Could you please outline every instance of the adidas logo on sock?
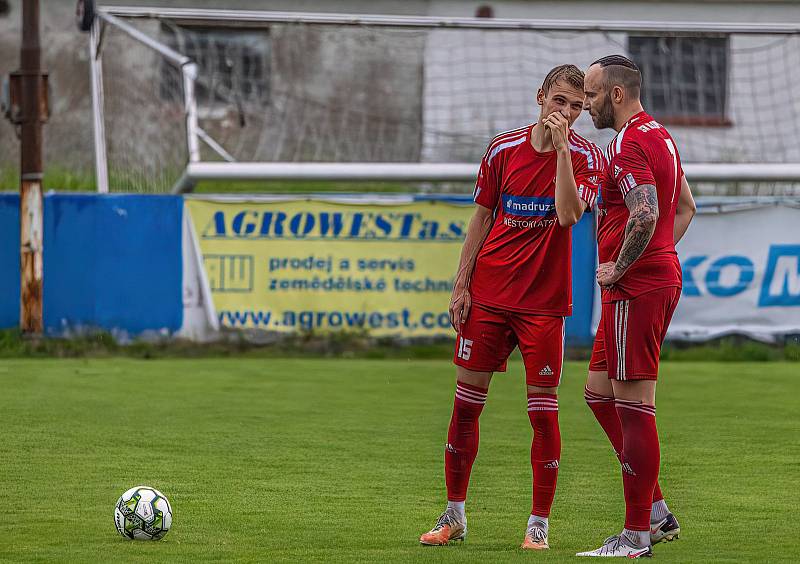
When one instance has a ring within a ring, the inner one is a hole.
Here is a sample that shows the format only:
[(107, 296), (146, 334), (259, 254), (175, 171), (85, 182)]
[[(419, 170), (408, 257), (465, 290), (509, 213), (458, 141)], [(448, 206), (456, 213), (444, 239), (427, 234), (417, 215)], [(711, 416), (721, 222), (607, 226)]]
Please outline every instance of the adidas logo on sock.
[(539, 375), (544, 376), (552, 376), (553, 372), (550, 366), (546, 365), (541, 371), (540, 369)]
[(543, 468), (548, 469), (558, 469), (559, 467), (559, 462), (558, 460), (554, 460), (544, 465)]

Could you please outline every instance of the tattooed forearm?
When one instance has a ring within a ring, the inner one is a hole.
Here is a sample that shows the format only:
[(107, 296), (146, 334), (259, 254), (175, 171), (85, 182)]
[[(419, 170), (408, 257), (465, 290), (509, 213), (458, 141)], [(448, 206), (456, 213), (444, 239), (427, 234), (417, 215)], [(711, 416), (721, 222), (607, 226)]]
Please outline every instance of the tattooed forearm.
[(625, 201), (630, 213), (621, 250), (616, 262), (615, 270), (621, 275), (641, 256), (653, 235), (658, 217), (658, 205), (657, 192), (654, 185), (647, 184), (637, 186), (626, 195)]

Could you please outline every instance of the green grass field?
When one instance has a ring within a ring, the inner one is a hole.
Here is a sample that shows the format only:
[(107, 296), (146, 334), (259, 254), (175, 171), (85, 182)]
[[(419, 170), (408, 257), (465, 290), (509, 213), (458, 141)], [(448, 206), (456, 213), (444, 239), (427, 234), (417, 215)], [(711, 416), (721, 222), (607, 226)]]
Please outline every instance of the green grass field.
[[(4, 502), (0, 517), (0, 561), (50, 562), (331, 561), (337, 562), (574, 561), (574, 552), (596, 547), (606, 535), (620, 530), (623, 505), (619, 470), (611, 449), (581, 398), (586, 363), (569, 363), (563, 381), (560, 416), (564, 444), (559, 485), (551, 522), (550, 553), (524, 553), (518, 549), (530, 507), (529, 426), (520, 364), (512, 362), (508, 374), (496, 376), (482, 420), (481, 443), (467, 506), (471, 536), (460, 546), (430, 548), (417, 545), (418, 535), (431, 526), (444, 505), (443, 447), (453, 394), (453, 368), (447, 361), (289, 360), (194, 359), (166, 360), (103, 359), (99, 360), (12, 360), (0, 362), (0, 457), (0, 490)], [(665, 562), (800, 561), (800, 547), (795, 516), (800, 488), (800, 376), (796, 363), (664, 363), (659, 388), (659, 424), (662, 442), (662, 483), (669, 502), (685, 530), (679, 542), (655, 546), (656, 559)], [(117, 535), (111, 518), (115, 501), (125, 489), (138, 484), (154, 485), (168, 496), (176, 513), (173, 529), (161, 542), (128, 542)]]

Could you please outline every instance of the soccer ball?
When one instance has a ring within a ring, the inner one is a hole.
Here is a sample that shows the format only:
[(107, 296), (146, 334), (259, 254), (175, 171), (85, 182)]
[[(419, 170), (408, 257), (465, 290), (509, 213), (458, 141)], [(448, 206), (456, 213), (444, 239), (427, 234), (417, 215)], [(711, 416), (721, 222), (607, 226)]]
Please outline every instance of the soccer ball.
[(137, 540), (158, 540), (164, 537), (171, 527), (173, 514), (171, 506), (166, 497), (156, 489), (146, 486), (137, 486), (124, 492), (117, 502), (114, 511), (114, 520), (117, 531), (126, 539)]

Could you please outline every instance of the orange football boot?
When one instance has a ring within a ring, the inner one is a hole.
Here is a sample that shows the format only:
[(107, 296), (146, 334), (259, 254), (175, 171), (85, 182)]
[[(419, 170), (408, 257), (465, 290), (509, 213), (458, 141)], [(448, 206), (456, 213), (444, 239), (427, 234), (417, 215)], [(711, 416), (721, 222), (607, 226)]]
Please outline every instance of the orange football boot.
[(421, 544), (431, 546), (446, 545), (451, 541), (461, 541), (465, 540), (467, 531), (466, 525), (456, 513), (450, 510), (446, 510), (439, 518), (435, 526), (429, 532), (422, 534), (419, 540)]

